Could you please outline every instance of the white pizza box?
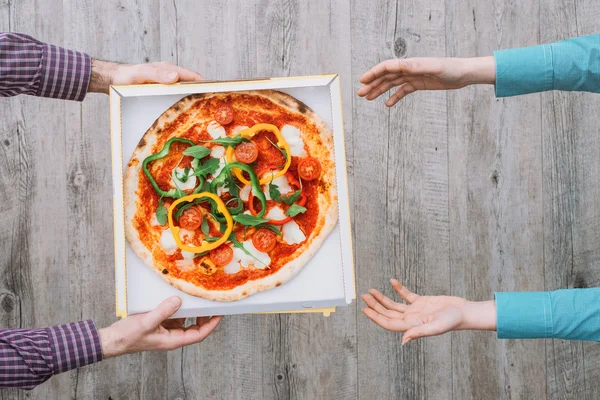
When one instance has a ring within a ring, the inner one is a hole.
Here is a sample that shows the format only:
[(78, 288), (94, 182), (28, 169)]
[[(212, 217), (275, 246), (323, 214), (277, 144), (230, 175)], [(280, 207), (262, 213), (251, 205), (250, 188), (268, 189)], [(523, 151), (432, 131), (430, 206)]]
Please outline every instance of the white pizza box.
[[(340, 77), (336, 74), (329, 75), (225, 81), (206, 81), (168, 85), (151, 84), (141, 85), (112, 86), (110, 90), (110, 109), (114, 210), (115, 274), (116, 280), (116, 315), (122, 317), (151, 310), (168, 297), (178, 294), (182, 299), (182, 307), (173, 317), (187, 317), (254, 313), (321, 312), (328, 316), (336, 307), (347, 306), (356, 297), (355, 288), (352, 245), (340, 86)], [(181, 98), (196, 93), (240, 91), (274, 89), (287, 93), (303, 102), (318, 114), (328, 125), (334, 136), (334, 141), (339, 207), (338, 223), (317, 253), (296, 276), (283, 285), (236, 302), (215, 302), (189, 295), (173, 287), (163, 280), (138, 258), (125, 239), (124, 229), (123, 172), (138, 142), (147, 130), (161, 114)]]

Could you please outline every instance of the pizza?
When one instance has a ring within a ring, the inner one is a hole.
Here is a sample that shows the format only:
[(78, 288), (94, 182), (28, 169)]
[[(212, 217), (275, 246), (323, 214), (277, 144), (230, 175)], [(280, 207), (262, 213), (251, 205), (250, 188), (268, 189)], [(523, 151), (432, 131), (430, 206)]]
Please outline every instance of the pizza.
[(281, 285), (296, 275), (319, 249), (337, 222), (337, 197), (332, 133), (322, 119), (307, 106), (290, 95), (272, 90), (195, 94), (181, 99), (161, 115), (142, 137), (128, 162), (124, 177), (125, 225), (126, 238), (137, 255), (169, 284), (191, 295), (215, 301), (234, 301)]

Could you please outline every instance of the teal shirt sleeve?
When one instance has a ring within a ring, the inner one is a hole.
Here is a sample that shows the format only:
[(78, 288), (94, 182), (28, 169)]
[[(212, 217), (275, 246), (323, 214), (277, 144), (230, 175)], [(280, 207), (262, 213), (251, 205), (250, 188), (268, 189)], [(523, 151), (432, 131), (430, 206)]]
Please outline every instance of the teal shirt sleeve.
[(556, 338), (572, 340), (600, 341), (600, 288), (592, 288), (588, 289), (569, 289), (546, 292), (499, 292), (495, 294), (497, 317), (497, 334), (499, 339)]
[(505, 97), (552, 90), (600, 92), (600, 34), (578, 37), (544, 45), (495, 51), (494, 56), (496, 67), (496, 77), (495, 92), (497, 97)]

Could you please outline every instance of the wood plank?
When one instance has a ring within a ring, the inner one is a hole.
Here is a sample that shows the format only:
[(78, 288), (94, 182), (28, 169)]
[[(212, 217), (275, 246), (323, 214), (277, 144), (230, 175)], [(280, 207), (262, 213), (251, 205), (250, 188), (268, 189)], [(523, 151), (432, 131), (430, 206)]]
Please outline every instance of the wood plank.
[[(161, 1), (161, 52), (164, 59), (196, 70), (208, 79), (227, 79), (256, 76), (255, 23), (255, 6), (253, 2), (198, 1), (172, 1)], [(235, 316), (225, 318), (218, 329), (204, 343), (168, 353), (168, 394), (174, 398), (212, 398), (222, 396), (230, 398), (263, 398), (262, 381), (262, 335), (260, 316)]]
[[(71, 282), (70, 315), (73, 320), (93, 317), (98, 327), (107, 326), (116, 320), (114, 309), (112, 186), (110, 156), (110, 146), (108, 108), (108, 96), (90, 93), (82, 104), (68, 102), (63, 119), (69, 122), (66, 134), (67, 156), (69, 235), (69, 267)], [(150, 2), (120, 1), (114, 0), (102, 2), (64, 0), (65, 20), (73, 22), (64, 25), (66, 45), (72, 48), (81, 49), (99, 58), (114, 61), (136, 63), (160, 60), (159, 26), (155, 22), (159, 13), (158, 0)], [(75, 397), (95, 396), (105, 398), (144, 398), (166, 397), (167, 378), (165, 353), (149, 353), (123, 356), (74, 372), (73, 391)], [(105, 279), (100, 278), (103, 269)]]
[[(10, 223), (11, 228), (5, 231), (3, 258), (0, 269), (8, 268), (0, 273), (3, 277), (2, 292), (2, 314), (13, 315), (5, 326), (27, 328), (41, 327), (68, 322), (68, 296), (56, 296), (57, 293), (69, 293), (69, 276), (65, 272), (67, 265), (67, 214), (64, 206), (66, 202), (65, 145), (64, 137), (65, 123), (63, 118), (64, 104), (60, 102), (26, 96), (6, 100), (8, 108), (2, 107), (3, 132), (2, 136), (3, 162), (2, 169), (4, 178), (2, 192), (7, 196), (3, 219)], [(8, 29), (15, 31), (29, 33), (44, 41), (60, 44), (63, 40), (61, 6), (61, 1), (47, 1), (36, 6), (33, 1), (5, 3), (3, 15), (8, 15)], [(70, 375), (66, 374), (50, 382), (44, 391), (35, 391), (34, 398), (58, 399), (70, 389)], [(9, 390), (2, 393), (3, 398), (26, 398), (26, 393)], [(58, 12), (52, 21), (41, 17), (51, 12)], [(45, 173), (50, 164), (54, 174)]]
[[(448, 202), (448, 157), (446, 99), (446, 92), (421, 92), (408, 97), (390, 110), (389, 119), (390, 123), (387, 144), (389, 148), (387, 186), (388, 202), (386, 212), (391, 250), (384, 261), (393, 266), (396, 277), (408, 287), (421, 294), (446, 294), (450, 292)], [(451, 335), (421, 340), (403, 348), (396, 356), (400, 359), (399, 369), (392, 372), (392, 381), (400, 384), (399, 398), (437, 399), (452, 398)], [(443, 56), (446, 50), (445, 5), (436, 1), (416, 3), (410, 2), (396, 2), (394, 31), (387, 34), (388, 41), (392, 43), (393, 57)]]
[[(266, 398), (332, 398), (356, 398), (357, 380), (355, 321), (355, 309), (340, 309), (328, 318), (314, 314), (269, 316), (263, 325), (264, 333), (263, 348), (267, 356), (263, 358), (263, 386)], [(257, 73), (261, 76), (286, 76), (309, 75), (336, 72), (341, 74), (343, 105), (351, 105), (350, 72), (350, 7), (345, 1), (313, 2), (298, 1), (282, 2), (258, 1), (257, 8), (263, 12), (256, 12), (257, 42)], [(351, 133), (352, 126), (349, 122), (350, 118), (346, 114), (345, 121), (346, 134)]]
[[(577, 123), (575, 127), (576, 136), (575, 141), (576, 155), (574, 168), (576, 172), (574, 189), (575, 199), (573, 206), (573, 266), (575, 274), (581, 278), (576, 280), (576, 285), (584, 287), (600, 287), (600, 214), (600, 159), (598, 155), (600, 151), (600, 116), (597, 111), (600, 107), (600, 98), (597, 94), (585, 93), (576, 97), (575, 119)], [(597, 383), (600, 379), (600, 350), (595, 343), (583, 343), (583, 350), (584, 355), (585, 395), (588, 399), (600, 398), (600, 388)], [(576, 3), (577, 35), (598, 34), (598, 21), (600, 17), (600, 4), (593, 0), (583, 0)]]
[[(493, 87), (472, 87), (448, 93), (450, 202), (450, 257), (453, 294), (476, 300), (491, 300), (494, 291), (543, 290), (543, 270), (540, 97), (536, 95), (494, 100)], [(544, 360), (544, 343), (540, 341), (497, 341), (492, 333), (457, 332), (453, 337), (454, 397), (462, 399), (497, 398), (544, 398), (546, 394), (546, 378)], [(507, 1), (457, 1), (447, 8), (447, 56), (491, 55), (494, 49), (537, 44), (538, 23), (529, 17), (539, 13), (539, 2), (515, 3)]]
[[(575, 271), (573, 263), (574, 255), (573, 231), (575, 204), (578, 200), (578, 195), (575, 191), (577, 171), (575, 167), (578, 156), (577, 142), (578, 132), (587, 126), (587, 119), (580, 114), (580, 94), (561, 92), (546, 92), (542, 95), (543, 190), (544, 222), (544, 255), (545, 285), (546, 291), (581, 286), (583, 277), (587, 278), (588, 272), (581, 276), (581, 271)], [(585, 362), (582, 342), (555, 340), (546, 340), (547, 390), (549, 398), (584, 398), (586, 389), (584, 368)], [(577, 36), (577, 27), (576, 4), (570, 1), (565, 1), (555, 7), (543, 7), (540, 11), (540, 42), (547, 43)], [(590, 133), (588, 128), (584, 134)]]

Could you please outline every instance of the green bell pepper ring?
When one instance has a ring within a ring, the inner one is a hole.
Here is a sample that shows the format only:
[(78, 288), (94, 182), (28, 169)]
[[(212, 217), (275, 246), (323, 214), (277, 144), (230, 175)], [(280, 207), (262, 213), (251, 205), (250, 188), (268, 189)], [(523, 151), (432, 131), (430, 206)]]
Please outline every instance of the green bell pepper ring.
[[(181, 138), (172, 138), (167, 141), (163, 147), (158, 153), (151, 155), (144, 159), (142, 166), (144, 173), (159, 196), (164, 197), (177, 198), (179, 193), (186, 197), (186, 193), (176, 188), (173, 188), (168, 191), (162, 191), (148, 170), (148, 164), (153, 161), (163, 158), (168, 155), (171, 145), (175, 142), (179, 142), (187, 144), (194, 147), (196, 144), (190, 140)], [(199, 184), (192, 194), (197, 194), (201, 189), (203, 184)]]
[(262, 207), (261, 211), (256, 215), (259, 217), (263, 217), (266, 211), (266, 198), (264, 194), (260, 185), (259, 180), (257, 176), (254, 172), (251, 167), (245, 164), (235, 162), (226, 165), (221, 172), (211, 183), (211, 192), (216, 193), (216, 186), (221, 184), (225, 181), (227, 172), (228, 174), (232, 168), (237, 168), (243, 171), (247, 172), (250, 178), (252, 189), (254, 196), (260, 200)]

